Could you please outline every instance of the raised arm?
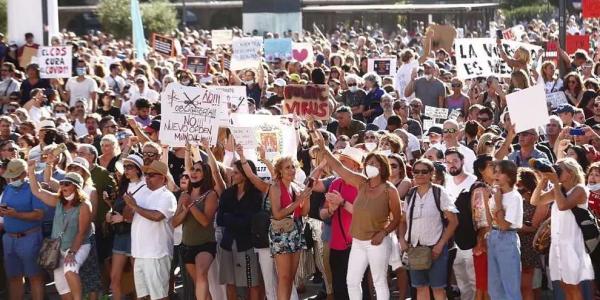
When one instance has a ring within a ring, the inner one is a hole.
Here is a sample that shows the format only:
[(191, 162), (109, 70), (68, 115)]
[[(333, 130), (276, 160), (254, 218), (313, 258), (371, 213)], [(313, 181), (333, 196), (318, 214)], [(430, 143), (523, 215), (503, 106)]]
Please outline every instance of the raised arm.
[(184, 192), (180, 195), (177, 208), (173, 218), (172, 218), (170, 222), (173, 227), (176, 227), (182, 224), (189, 211), (190, 198), (189, 194), (188, 194)]
[(423, 43), (424, 50), (423, 51), (423, 55), (420, 56), (418, 60), (420, 65), (424, 63), (429, 57), (431, 52), (432, 42), (434, 31), (433, 29), (429, 28), (428, 27)]
[(32, 194), (46, 204), (52, 207), (56, 206), (58, 202), (58, 194), (53, 193), (41, 188), (41, 187), (36, 177), (35, 172), (35, 167), (36, 161), (30, 160), (28, 163), (28, 175), (30, 183)]
[(506, 138), (501, 146), (496, 152), (494, 155), (495, 160), (501, 160), (505, 158), (510, 153), (511, 149), (512, 142), (516, 136), (515, 128), (515, 124), (511, 124), (508, 129)]
[(560, 211), (564, 211), (569, 210), (576, 207), (577, 205), (586, 203), (588, 198), (587, 194), (584, 188), (580, 187), (575, 187), (572, 193), (567, 196), (561, 191), (560, 187), (560, 183), (558, 179), (558, 175), (555, 173), (544, 173), (543, 176), (549, 179), (554, 186), (553, 190), (554, 192), (553, 198), (555, 203)]
[(215, 190), (218, 195), (222, 195), (226, 187), (226, 183), (219, 170), (216, 159), (210, 148), (209, 143), (207, 139), (201, 139), (201, 143), (208, 157), (208, 163), (210, 167), (213, 179), (215, 183)]
[(254, 185), (260, 192), (265, 193), (268, 191), (270, 184), (269, 184), (258, 177), (252, 170), (247, 160), (244, 155), (243, 148), (240, 144), (236, 144), (236, 153), (239, 155), (242, 167), (242, 170), (253, 186)]

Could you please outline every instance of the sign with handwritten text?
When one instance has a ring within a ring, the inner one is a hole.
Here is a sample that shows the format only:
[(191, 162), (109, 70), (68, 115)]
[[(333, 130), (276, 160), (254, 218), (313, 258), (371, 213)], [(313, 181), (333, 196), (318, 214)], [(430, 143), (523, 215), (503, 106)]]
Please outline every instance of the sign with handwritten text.
[(40, 78), (68, 78), (72, 76), (72, 46), (59, 46), (57, 47), (40, 47), (38, 51), (38, 62), (40, 69)]
[(284, 113), (288, 114), (293, 114), (302, 118), (311, 115), (318, 120), (325, 120), (329, 119), (330, 115), (328, 96), (328, 85), (322, 85), (310, 84), (308, 85), (287, 85), (284, 90), (284, 102), (283, 100)]
[(231, 70), (241, 70), (247, 68), (258, 68), (259, 64), (261, 60), (261, 53), (263, 46), (263, 37), (245, 37), (243, 38), (239, 38), (233, 39), (232, 46), (233, 52), (231, 62)]
[(162, 114), (161, 129), (159, 132), (159, 138), (162, 144), (166, 144), (172, 146), (184, 146), (188, 142), (191, 144), (198, 144), (202, 138), (206, 138), (210, 140), (210, 145), (216, 145), (219, 124), (220, 120), (227, 118), (227, 107), (222, 98), (220, 93), (197, 87), (184, 86), (178, 83), (170, 83), (161, 95), (161, 110)]

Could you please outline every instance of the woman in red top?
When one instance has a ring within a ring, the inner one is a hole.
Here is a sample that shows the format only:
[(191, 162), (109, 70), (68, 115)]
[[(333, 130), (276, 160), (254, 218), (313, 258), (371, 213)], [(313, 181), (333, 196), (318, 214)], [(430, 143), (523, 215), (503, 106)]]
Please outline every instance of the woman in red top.
[(269, 233), (271, 253), (274, 257), (277, 271), (278, 282), (277, 291), (277, 299), (290, 299), (293, 281), (298, 267), (300, 256), (300, 250), (307, 249), (306, 242), (303, 235), (303, 226), (302, 217), (308, 214), (310, 207), (310, 195), (313, 189), (309, 188), (303, 190), (293, 181), (297, 170), (297, 164), (291, 156), (283, 156), (276, 161), (274, 166), (275, 180), (270, 189), (269, 194), (273, 219)]

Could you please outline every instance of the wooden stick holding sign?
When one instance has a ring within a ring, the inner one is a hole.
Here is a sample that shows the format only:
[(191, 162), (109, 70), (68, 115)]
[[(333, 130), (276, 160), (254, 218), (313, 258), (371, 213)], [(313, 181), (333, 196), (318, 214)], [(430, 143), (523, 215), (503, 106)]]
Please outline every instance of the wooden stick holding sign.
[(330, 117), (330, 110), (328, 98), (329, 94), (327, 85), (322, 85), (311, 84), (307, 85), (287, 85), (284, 90), (284, 98), (283, 105), (285, 114), (294, 114), (304, 120), (308, 114), (318, 120), (328, 120)]

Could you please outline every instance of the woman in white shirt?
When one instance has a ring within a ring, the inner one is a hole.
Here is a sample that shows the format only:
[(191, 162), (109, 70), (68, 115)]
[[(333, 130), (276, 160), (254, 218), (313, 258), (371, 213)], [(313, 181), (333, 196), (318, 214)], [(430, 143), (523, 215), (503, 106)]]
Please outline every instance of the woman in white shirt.
[[(594, 272), (590, 257), (586, 252), (582, 233), (571, 210), (577, 207), (587, 209), (589, 192), (585, 186), (585, 174), (577, 161), (572, 158), (561, 159), (557, 164), (561, 171), (543, 173), (541, 182), (534, 191), (531, 200), (532, 205), (543, 205), (554, 202), (551, 209), (551, 241), (549, 257), (550, 277), (551, 281), (559, 281), (567, 299), (583, 299), (579, 285), (580, 282), (594, 279)], [(553, 188), (546, 192), (542, 192), (549, 182), (553, 184)]]
[(484, 198), (489, 200), (484, 202), (487, 218), (492, 221), (492, 229), (487, 237), (488, 267), (488, 292), (491, 299), (508, 299), (521, 300), (521, 294), (520, 288), (521, 278), (520, 242), (516, 231), (522, 227), (523, 211), (522, 197), (515, 187), (517, 180), (517, 166), (514, 162), (507, 160), (497, 161), (494, 167), (494, 185), (491, 190), (485, 189)]

